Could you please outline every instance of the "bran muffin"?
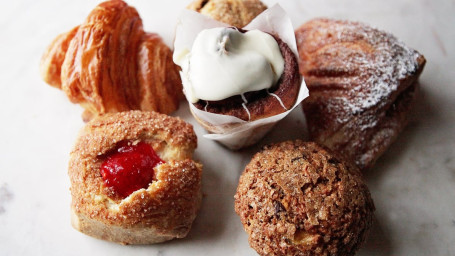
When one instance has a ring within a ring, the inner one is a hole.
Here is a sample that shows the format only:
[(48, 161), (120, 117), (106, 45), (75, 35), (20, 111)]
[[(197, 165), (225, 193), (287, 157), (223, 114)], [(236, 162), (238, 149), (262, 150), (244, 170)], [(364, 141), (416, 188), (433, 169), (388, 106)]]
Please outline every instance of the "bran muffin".
[(241, 176), (235, 197), (235, 210), (239, 216), (249, 237), (249, 244), (261, 255), (354, 255), (364, 240), (368, 230), (372, 224), (374, 205), (367, 187), (363, 181), (359, 169), (352, 164), (343, 162), (341, 158), (334, 155), (324, 148), (315, 143), (296, 140), (265, 146), (262, 151), (255, 155)]

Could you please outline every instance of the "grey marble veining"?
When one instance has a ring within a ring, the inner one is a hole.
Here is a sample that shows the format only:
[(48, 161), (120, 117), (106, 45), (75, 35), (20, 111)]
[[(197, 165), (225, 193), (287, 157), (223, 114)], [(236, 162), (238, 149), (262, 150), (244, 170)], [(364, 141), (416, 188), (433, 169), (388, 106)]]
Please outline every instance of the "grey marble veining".
[[(195, 158), (204, 163), (203, 186), (204, 197), (201, 210), (187, 238), (151, 246), (123, 246), (91, 238), (71, 229), (69, 211), (70, 197), (67, 170), (69, 153), (79, 130), (84, 125), (80, 117), (82, 109), (68, 101), (62, 92), (47, 85), (40, 79), (38, 70), (39, 60), (45, 48), (55, 36), (81, 23), (98, 1), (22, 0), (0, 2), (0, 187), (0, 255), (7, 255), (220, 255), (257, 255), (247, 243), (247, 237), (233, 208), (233, 198), (240, 173), (253, 154), (264, 144), (288, 139), (305, 138), (304, 118), (299, 107), (283, 121), (262, 141), (255, 147), (235, 152), (202, 138), (203, 130), (192, 117), (185, 102), (175, 114), (193, 124), (199, 137)], [(455, 107), (455, 2), (450, 0), (429, 1), (425, 0), (374, 0), (370, 1), (352, 0), (288, 0), (279, 2), (288, 13), (295, 27), (314, 17), (322, 16), (362, 21), (394, 34), (404, 42), (426, 56), (427, 64), (420, 80), (422, 90), (418, 103), (412, 113), (412, 121), (392, 146), (380, 159), (374, 168), (364, 174), (376, 206), (374, 227), (358, 255), (455, 255)], [(159, 33), (168, 45), (172, 43), (176, 21), (181, 9), (188, 4), (190, 0), (164, 1), (130, 0), (129, 4), (135, 6), (143, 17), (145, 30)], [(277, 1), (264, 1), (270, 5)]]

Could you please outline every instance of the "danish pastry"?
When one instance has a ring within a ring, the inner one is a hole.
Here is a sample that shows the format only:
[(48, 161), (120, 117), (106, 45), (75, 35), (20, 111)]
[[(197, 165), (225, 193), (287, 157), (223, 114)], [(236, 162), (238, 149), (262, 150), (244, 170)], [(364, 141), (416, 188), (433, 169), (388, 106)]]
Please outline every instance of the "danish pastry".
[(262, 12), (267, 9), (267, 6), (258, 0), (195, 0), (186, 8), (193, 10), (210, 17), (214, 19), (233, 26), (241, 28), (247, 25), (252, 20)]
[(129, 111), (117, 113), (110, 113), (98, 116), (89, 122), (81, 132), (70, 155), (69, 172), (72, 200), (72, 226), (81, 232), (94, 237), (123, 244), (146, 244), (157, 243), (172, 239), (185, 237), (189, 231), (198, 211), (201, 200), (201, 181), (202, 165), (192, 160), (192, 154), (197, 145), (197, 138), (191, 126), (180, 119), (153, 112)]
[(40, 68), (44, 81), (55, 87), (62, 89), (73, 103), (80, 103), (85, 109), (84, 118), (88, 119), (99, 114), (131, 110), (157, 111), (163, 113), (170, 113), (177, 109), (180, 101), (183, 97), (181, 82), (177, 67), (172, 60), (172, 52), (164, 43), (158, 35), (144, 32), (141, 20), (136, 10), (120, 0), (103, 2), (95, 8), (81, 25), (64, 34), (59, 35), (50, 45), (42, 57)]
[(299, 62), (300, 70), (310, 91), (310, 97), (303, 102), (303, 107), (307, 120), (311, 139), (322, 144), (354, 161), (362, 170), (371, 167), (381, 154), (385, 151), (407, 124), (410, 109), (415, 101), (419, 85), (417, 80), (425, 65), (425, 58), (418, 52), (406, 46), (391, 34), (375, 29), (361, 23), (337, 20), (323, 19), (315, 19), (305, 24), (296, 30), (297, 44), (300, 58)]
[(245, 230), (248, 234), (250, 246), (262, 255), (353, 255), (363, 242), (372, 223), (374, 207), (369, 191), (362, 179), (359, 169), (354, 165), (344, 162), (338, 157), (315, 143), (296, 140), (266, 146), (254, 156), (241, 175), (235, 198), (235, 211), (239, 215)]

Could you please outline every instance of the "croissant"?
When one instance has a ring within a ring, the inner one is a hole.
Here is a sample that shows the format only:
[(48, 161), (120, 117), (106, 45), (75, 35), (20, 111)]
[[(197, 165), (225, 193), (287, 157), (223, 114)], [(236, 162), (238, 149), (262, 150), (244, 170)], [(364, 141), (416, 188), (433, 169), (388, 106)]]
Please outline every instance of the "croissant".
[(150, 111), (156, 111), (167, 114), (177, 109), (179, 102), (183, 97), (182, 86), (177, 66), (172, 62), (172, 53), (157, 34), (148, 33), (144, 32), (141, 19), (136, 9), (119, 0), (103, 2), (93, 10), (82, 24), (65, 33), (58, 36), (50, 45), (43, 55), (40, 67), (42, 76), (45, 82), (64, 91), (72, 103), (80, 103), (85, 109), (84, 119), (89, 119), (93, 116), (104, 113), (117, 112), (135, 109)]
[(268, 7), (259, 0), (195, 0), (186, 8), (193, 10), (217, 20), (233, 26), (241, 28), (247, 25), (252, 20), (262, 12)]
[(296, 35), (299, 54), (300, 73), (303, 75), (310, 92), (310, 97), (303, 102), (303, 108), (306, 116), (311, 139), (340, 153), (357, 164), (362, 169), (370, 168), (379, 157), (397, 137), (407, 124), (410, 111), (415, 100), (419, 86), (417, 80), (425, 65), (425, 57), (414, 50), (409, 48), (392, 35), (360, 23), (345, 21), (325, 19), (316, 19), (306, 23), (296, 30)]

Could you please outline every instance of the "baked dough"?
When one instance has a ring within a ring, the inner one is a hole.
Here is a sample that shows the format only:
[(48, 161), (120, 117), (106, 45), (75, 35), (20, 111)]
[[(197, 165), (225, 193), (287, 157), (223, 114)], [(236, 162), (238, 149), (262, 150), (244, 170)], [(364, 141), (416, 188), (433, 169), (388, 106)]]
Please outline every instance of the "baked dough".
[(254, 18), (267, 9), (267, 6), (258, 0), (195, 0), (186, 8), (193, 10), (210, 17), (221, 22), (237, 27), (242, 28), (252, 21)]
[(357, 167), (348, 163), (344, 163), (341, 159), (315, 143), (296, 140), (266, 146), (254, 156), (241, 175), (235, 198), (235, 211), (239, 215), (245, 230), (248, 234), (250, 246), (262, 255), (353, 255), (363, 242), (372, 223), (374, 207), (370, 194)]
[[(129, 111), (118, 113), (101, 115), (89, 122), (81, 132), (71, 153), (68, 171), (71, 183), (72, 208), (72, 224), (74, 228), (88, 235), (98, 238), (123, 244), (147, 244), (163, 242), (175, 238), (181, 238), (187, 235), (195, 218), (201, 202), (201, 183), (202, 165), (190, 159), (197, 144), (197, 138), (191, 126), (180, 119), (153, 112)], [(150, 145), (164, 162), (154, 168), (155, 177), (148, 187), (137, 190), (125, 198), (118, 197), (113, 190), (105, 185), (100, 172), (100, 168), (107, 154), (114, 149), (120, 143), (126, 141), (134, 143), (144, 142)]]
[(99, 114), (125, 111), (135, 109), (149, 111), (156, 111), (168, 114), (177, 109), (180, 101), (183, 97), (182, 86), (177, 66), (172, 62), (172, 53), (157, 34), (148, 33), (144, 32), (141, 19), (135, 8), (128, 6), (124, 1), (117, 0), (101, 3), (93, 10), (82, 24), (69, 31), (58, 36), (50, 45), (42, 57), (40, 68), (44, 81), (55, 87), (62, 89), (73, 103), (80, 103), (86, 110), (83, 116), (86, 121)]
[(297, 43), (300, 59), (300, 70), (309, 89), (310, 95), (303, 103), (303, 107), (308, 123), (310, 139), (320, 143), (354, 161), (362, 170), (371, 167), (374, 163), (396, 138), (408, 122), (409, 113), (415, 101), (419, 85), (417, 80), (425, 65), (425, 58), (418, 52), (409, 48), (392, 35), (361, 23), (347, 21), (324, 19), (314, 19), (301, 26), (296, 32)]

